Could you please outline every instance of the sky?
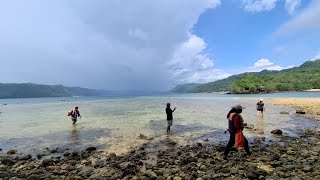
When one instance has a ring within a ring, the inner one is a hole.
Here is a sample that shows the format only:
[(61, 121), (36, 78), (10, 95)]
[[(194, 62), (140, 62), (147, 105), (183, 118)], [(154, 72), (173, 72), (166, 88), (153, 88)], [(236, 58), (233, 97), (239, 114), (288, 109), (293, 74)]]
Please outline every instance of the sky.
[(90, 88), (113, 90), (167, 90), (178, 84), (191, 83), (204, 83), (222, 79), (235, 74), (260, 71), (264, 69), (277, 70), (298, 66), (308, 60), (314, 60), (320, 57), (320, 0), (162, 0), (138, 0), (134, 1), (114, 0), (27, 0), (0, 0), (0, 83), (18, 83), (61, 84), (67, 86), (78, 86)]

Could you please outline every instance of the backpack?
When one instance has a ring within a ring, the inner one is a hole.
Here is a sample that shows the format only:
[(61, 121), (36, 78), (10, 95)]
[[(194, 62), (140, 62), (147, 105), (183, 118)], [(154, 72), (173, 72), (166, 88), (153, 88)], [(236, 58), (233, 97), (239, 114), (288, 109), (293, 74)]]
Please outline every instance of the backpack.
[(69, 110), (67, 114), (68, 116), (72, 116), (73, 114), (73, 110)]

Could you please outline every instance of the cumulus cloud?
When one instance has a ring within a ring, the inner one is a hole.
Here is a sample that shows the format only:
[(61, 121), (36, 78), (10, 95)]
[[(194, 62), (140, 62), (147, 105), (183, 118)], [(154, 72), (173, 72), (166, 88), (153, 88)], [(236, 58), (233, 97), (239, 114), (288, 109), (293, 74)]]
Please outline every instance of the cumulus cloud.
[[(201, 44), (200, 39), (194, 40), (195, 36), (190, 34), (190, 30), (197, 21), (198, 17), (209, 8), (214, 8), (220, 4), (220, 0), (174, 1), (151, 1), (147, 0), (122, 2), (115, 0), (101, 1), (97, 0), (87, 1), (69, 0), (43, 1), (39, 0), (21, 1), (0, 1), (0, 57), (1, 61), (0, 82), (30, 82), (50, 84), (62, 84), (70, 86), (79, 86), (108, 89), (168, 89), (180, 77), (187, 81), (192, 81), (198, 79), (209, 80), (212, 72), (219, 74), (213, 65), (213, 61), (203, 53), (206, 44)], [(187, 56), (191, 52), (180, 50), (187, 47), (190, 40), (196, 43), (192, 58)], [(186, 59), (179, 58), (180, 63), (168, 65), (180, 57), (188, 57)], [(180, 72), (183, 68), (187, 77), (182, 77)], [(177, 73), (174, 69), (180, 70)], [(197, 65), (192, 67), (192, 63)]]
[(297, 33), (304, 31), (315, 30), (320, 30), (320, 1), (316, 0), (313, 0), (309, 5), (309, 6), (305, 8), (302, 12), (298, 14), (293, 18), (281, 26), (281, 27), (273, 34), (277, 36), (290, 35), (296, 33)]
[(320, 60), (320, 52), (316, 54), (312, 59), (313, 60)]
[(189, 35), (188, 40), (182, 43), (177, 47), (173, 56), (171, 60), (167, 65), (174, 74), (174, 76), (178, 78), (180, 83), (190, 83), (195, 82), (200, 83), (204, 83), (217, 80), (217, 79), (221, 79), (229, 76), (229, 74), (221, 70), (215, 68), (214, 65), (213, 60), (208, 57), (209, 56), (203, 53), (206, 47), (206, 44), (203, 39), (195, 35)]
[(261, 59), (257, 61), (256, 61), (253, 66), (249, 67), (249, 71), (252, 72), (258, 72), (266, 69), (267, 70), (280, 70), (288, 68), (292, 67), (291, 66), (289, 67), (285, 67), (278, 65), (277, 65), (269, 60), (270, 59)]
[(256, 12), (269, 11), (276, 7), (277, 0), (242, 0), (242, 3), (245, 10), (251, 12)]

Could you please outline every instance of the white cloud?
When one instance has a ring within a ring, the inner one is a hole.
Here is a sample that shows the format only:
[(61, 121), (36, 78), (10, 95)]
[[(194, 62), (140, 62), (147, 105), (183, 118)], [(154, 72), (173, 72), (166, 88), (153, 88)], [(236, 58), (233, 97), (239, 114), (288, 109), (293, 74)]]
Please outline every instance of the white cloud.
[(288, 12), (288, 14), (293, 14), (297, 8), (301, 5), (301, 0), (285, 0), (285, 8)]
[[(249, 12), (258, 12), (269, 11), (275, 8), (279, 0), (242, 0), (242, 3), (245, 10)], [(301, 2), (301, 0), (285, 0), (285, 4), (284, 6), (287, 11), (290, 15), (294, 13), (296, 9), (300, 6)]]
[(247, 71), (252, 72), (259, 72), (266, 69), (267, 70), (280, 70), (288, 68), (292, 67), (291, 66), (285, 67), (278, 65), (277, 65), (269, 60), (270, 59), (261, 59), (256, 62), (255, 62), (253, 66), (248, 68), (249, 70)]
[[(177, 73), (165, 66), (171, 61), (177, 47), (190, 40), (190, 30), (197, 21), (200, 15), (209, 8), (214, 8), (220, 4), (220, 0), (206, 0), (186, 1), (182, 0), (172, 1), (151, 1), (147, 0), (122, 2), (117, 0), (102, 1), (98, 0), (84, 1), (73, 0), (67, 1), (61, 0), (49, 1), (35, 0), (23, 1), (11, 0), (0, 2), (0, 57), (1, 61), (0, 82), (30, 82), (50, 84), (62, 84), (70, 86), (81, 86), (94, 88), (115, 89), (169, 89), (171, 84), (175, 84), (177, 79), (171, 77)], [(187, 68), (189, 72), (189, 77), (198, 77), (203, 71), (213, 70), (213, 64), (202, 51), (205, 45), (197, 41), (190, 44), (199, 43), (195, 45), (198, 49), (193, 53), (196, 64), (196, 70), (192, 67), (177, 66)], [(183, 51), (179, 56), (186, 57), (189, 52)]]
[(273, 34), (277, 36), (282, 35), (289, 35), (303, 31), (314, 30), (320, 29), (320, 1), (318, 0), (313, 0), (309, 5), (308, 7), (304, 9), (301, 13), (297, 14), (294, 18), (290, 20), (281, 26), (281, 27)]
[(245, 10), (251, 12), (256, 12), (269, 11), (276, 7), (277, 0), (242, 0), (242, 4), (243, 4)]
[(320, 58), (320, 51), (319, 53), (315, 55), (312, 59), (313, 60), (319, 60)]
[(213, 60), (209, 58), (206, 54), (203, 53), (206, 47), (206, 44), (203, 39), (195, 35), (189, 35), (189, 39), (181, 44), (177, 47), (172, 59), (168, 64), (169, 69), (171, 69), (174, 73), (174, 77), (180, 80), (180, 83), (192, 83), (190, 82), (204, 83), (209, 82), (228, 77), (230, 75), (222, 70), (216, 69), (214, 66)]

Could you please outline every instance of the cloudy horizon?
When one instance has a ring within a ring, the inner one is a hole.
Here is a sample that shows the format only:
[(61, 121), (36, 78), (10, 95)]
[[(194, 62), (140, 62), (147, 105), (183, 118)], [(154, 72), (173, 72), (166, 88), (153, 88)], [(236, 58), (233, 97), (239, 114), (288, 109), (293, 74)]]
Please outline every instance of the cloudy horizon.
[(305, 61), (320, 57), (320, 48), (319, 39), (314, 37), (320, 37), (320, 2), (315, 0), (284, 0), (253, 0), (231, 1), (210, 0), (170, 1), (122, 1), (112, 0), (108, 1), (96, 0), (89, 1), (65, 0), (48, 1), (34, 0), (26, 1), (13, 0), (0, 2), (0, 58), (1, 64), (0, 83), (18, 83), (61, 84), (65, 86), (76, 86), (99, 89), (114, 90), (167, 90), (178, 84), (191, 83), (207, 83), (246, 71), (279, 70), (299, 65)]

